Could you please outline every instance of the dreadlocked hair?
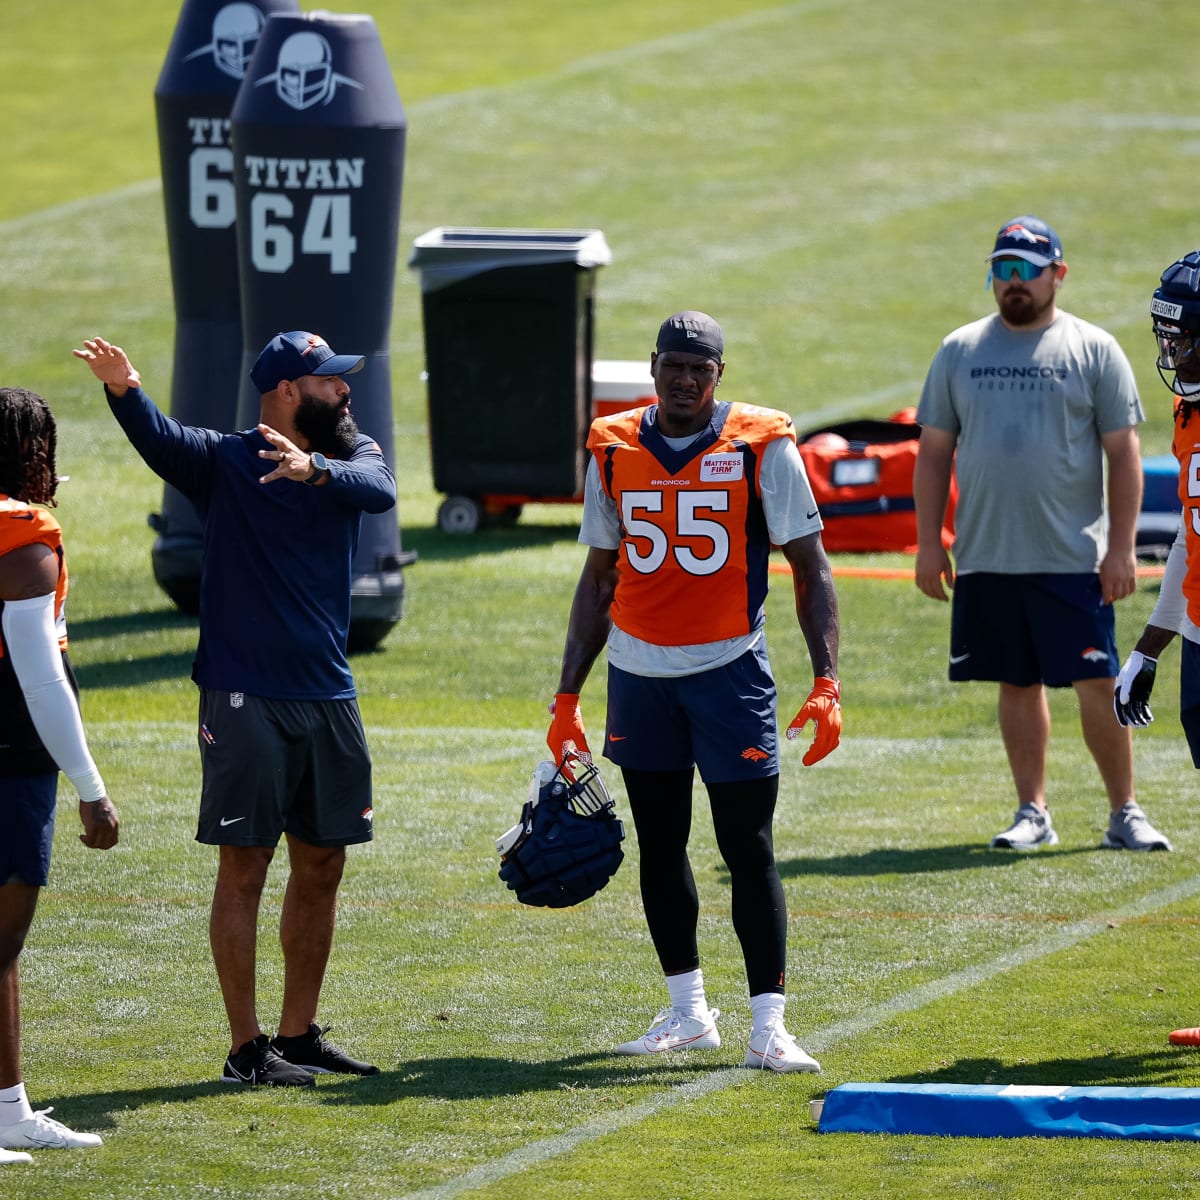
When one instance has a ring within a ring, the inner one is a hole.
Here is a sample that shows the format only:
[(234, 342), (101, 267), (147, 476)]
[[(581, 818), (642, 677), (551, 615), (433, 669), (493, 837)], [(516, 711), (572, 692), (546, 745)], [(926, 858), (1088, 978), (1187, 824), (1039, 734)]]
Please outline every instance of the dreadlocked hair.
[(1182, 427), (1186, 427), (1191, 418), (1200, 408), (1200, 402), (1178, 396), (1173, 416), (1180, 422)]
[(22, 388), (0, 387), (0, 491), (15, 499), (54, 507), (58, 480), (56, 465), (57, 430), (53, 415), (45, 400), (35, 392)]

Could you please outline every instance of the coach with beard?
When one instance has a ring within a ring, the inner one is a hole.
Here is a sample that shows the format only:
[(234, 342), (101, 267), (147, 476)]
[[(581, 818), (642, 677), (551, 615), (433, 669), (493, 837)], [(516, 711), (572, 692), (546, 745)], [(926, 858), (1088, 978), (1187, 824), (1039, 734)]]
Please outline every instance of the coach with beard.
[[(363, 512), (385, 512), (396, 503), (395, 481), (377, 444), (359, 432), (351, 415), (348, 377), (364, 367), (363, 357), (337, 354), (317, 335), (294, 330), (271, 338), (254, 364), (250, 375), (262, 398), (258, 427), (230, 434), (180, 424), (155, 407), (123, 349), (97, 337), (74, 351), (104, 385), (110, 407), (132, 445), (155, 473), (193, 501), (203, 526), (199, 640), (192, 675), (200, 690), (198, 743), (203, 767), (197, 841), (220, 847), (210, 923), (210, 943), (231, 1031), (231, 1047), (221, 1079), (230, 1083), (312, 1087), (315, 1073), (376, 1074), (379, 1068), (351, 1058), (325, 1037), (315, 1015), (333, 938), (337, 894), (349, 846), (372, 838), (371, 765), (346, 652), (350, 612), (351, 566)], [(285, 972), (283, 1003), (277, 1034), (269, 1039), (258, 1024), (255, 975), (257, 918), (267, 873), (281, 835), (286, 835), (290, 870), (280, 923)]]

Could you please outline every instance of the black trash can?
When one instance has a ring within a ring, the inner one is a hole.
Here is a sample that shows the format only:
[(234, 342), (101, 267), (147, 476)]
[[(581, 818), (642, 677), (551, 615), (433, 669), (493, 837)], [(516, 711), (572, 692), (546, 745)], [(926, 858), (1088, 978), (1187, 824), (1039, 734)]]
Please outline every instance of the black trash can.
[(611, 252), (600, 230), (541, 230), (438, 227), (415, 239), (408, 266), (420, 272), (422, 296), (430, 436), (434, 487), (447, 496), (438, 513), (439, 526), (449, 532), (474, 532), (485, 515), (516, 514), (525, 500), (568, 500), (581, 495), (585, 468), (584, 442), (590, 422), (594, 316), (594, 270), (611, 262)]

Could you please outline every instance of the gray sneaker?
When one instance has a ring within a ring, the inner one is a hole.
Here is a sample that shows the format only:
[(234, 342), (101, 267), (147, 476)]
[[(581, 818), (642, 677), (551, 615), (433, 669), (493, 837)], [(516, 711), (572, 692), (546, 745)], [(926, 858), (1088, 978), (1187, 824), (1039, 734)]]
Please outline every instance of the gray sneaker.
[(1013, 824), (991, 840), (990, 847), (1023, 850), (1029, 850), (1044, 846), (1051, 846), (1058, 843), (1058, 837), (1053, 828), (1049, 811), (1029, 803), (1019, 807), (1015, 815)]
[(1168, 838), (1155, 829), (1136, 802), (1130, 801), (1119, 811), (1111, 815), (1109, 825), (1101, 844), (1101, 848), (1146, 851), (1156, 850), (1169, 851), (1173, 849)]

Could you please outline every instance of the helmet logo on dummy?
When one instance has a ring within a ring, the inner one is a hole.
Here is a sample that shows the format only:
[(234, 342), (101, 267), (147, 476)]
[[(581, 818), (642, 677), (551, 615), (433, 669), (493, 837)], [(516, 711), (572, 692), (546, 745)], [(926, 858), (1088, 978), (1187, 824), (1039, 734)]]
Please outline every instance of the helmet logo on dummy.
[(339, 86), (346, 85), (361, 89), (361, 84), (346, 76), (334, 73), (331, 48), (325, 37), (313, 32), (300, 32), (292, 35), (283, 42), (280, 48), (275, 72), (255, 81), (255, 86), (273, 82), (280, 99), (298, 112), (319, 104), (328, 105), (333, 99)]
[(211, 53), (216, 67), (225, 74), (239, 80), (243, 78), (265, 23), (264, 15), (254, 4), (238, 2), (225, 5), (214, 17), (211, 43), (188, 54), (183, 61), (188, 61)]

